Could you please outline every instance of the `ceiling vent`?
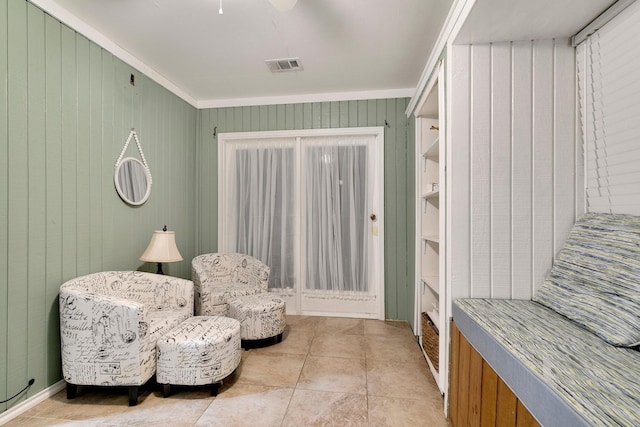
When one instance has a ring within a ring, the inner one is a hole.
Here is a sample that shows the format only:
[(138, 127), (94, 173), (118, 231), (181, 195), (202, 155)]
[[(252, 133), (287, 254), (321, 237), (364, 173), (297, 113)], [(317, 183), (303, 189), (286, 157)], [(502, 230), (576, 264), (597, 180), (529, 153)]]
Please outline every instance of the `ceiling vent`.
[(265, 62), (271, 71), (271, 72), (281, 72), (299, 71), (304, 70), (298, 58), (284, 58), (286, 59), (281, 59), (265, 60)]

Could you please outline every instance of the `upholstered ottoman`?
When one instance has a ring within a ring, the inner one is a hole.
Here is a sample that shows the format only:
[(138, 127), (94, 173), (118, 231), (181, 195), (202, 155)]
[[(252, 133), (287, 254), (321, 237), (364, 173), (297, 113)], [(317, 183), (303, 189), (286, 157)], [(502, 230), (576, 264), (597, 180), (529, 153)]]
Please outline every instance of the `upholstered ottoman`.
[(240, 322), (242, 340), (257, 340), (275, 337), (277, 342), (282, 341), (282, 334), (286, 325), (286, 318), (285, 313), (286, 309), (284, 299), (272, 293), (261, 293), (237, 298), (228, 302), (229, 308), (229, 317), (236, 319)]
[(222, 380), (234, 372), (241, 360), (241, 351), (240, 324), (237, 320), (225, 317), (215, 316), (196, 316), (185, 321), (171, 330), (157, 341), (157, 364), (156, 381), (164, 386), (164, 397), (168, 396), (170, 389), (170, 385), (203, 385), (212, 384), (212, 395), (216, 395)]

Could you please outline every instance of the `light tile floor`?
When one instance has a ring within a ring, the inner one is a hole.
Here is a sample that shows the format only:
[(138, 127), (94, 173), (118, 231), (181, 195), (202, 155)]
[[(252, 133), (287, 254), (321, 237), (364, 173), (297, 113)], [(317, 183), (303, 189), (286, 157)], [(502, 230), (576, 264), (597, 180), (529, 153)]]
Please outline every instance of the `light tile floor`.
[(389, 322), (374, 320), (296, 316), (289, 315), (283, 341), (279, 344), (243, 352), (242, 361), (234, 376), (225, 382), (217, 397), (210, 396), (210, 389), (205, 387), (173, 388), (169, 398), (163, 398), (160, 387), (152, 387), (141, 395), (137, 407), (127, 407), (128, 397), (125, 389), (80, 388), (76, 399), (68, 401), (64, 390), (9, 422), (6, 426), (57, 426), (61, 425), (94, 426), (281, 426), (305, 427), (310, 426), (448, 426), (443, 414), (443, 400), (408, 324), (404, 322)]

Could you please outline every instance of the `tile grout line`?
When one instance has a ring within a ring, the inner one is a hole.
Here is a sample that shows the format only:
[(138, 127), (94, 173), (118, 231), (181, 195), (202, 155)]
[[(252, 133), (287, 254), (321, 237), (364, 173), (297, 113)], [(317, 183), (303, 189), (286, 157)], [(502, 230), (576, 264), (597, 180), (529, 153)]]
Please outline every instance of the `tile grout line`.
[[(283, 418), (280, 424), (281, 427), (284, 425), (284, 421), (289, 411), (290, 406), (296, 391), (305, 365), (310, 353), (312, 346), (317, 334), (318, 325), (316, 323), (313, 335), (306, 354), (299, 374), (295, 384), (293, 388), (293, 391), (289, 400), (289, 402), (284, 412)], [(290, 329), (291, 331), (291, 326)]]
[(365, 386), (366, 394), (365, 392), (366, 402), (366, 406), (367, 426), (371, 425), (370, 424), (369, 415), (369, 391), (368, 384), (369, 380), (368, 369), (368, 354), (366, 350), (367, 349), (366, 342), (365, 343)]

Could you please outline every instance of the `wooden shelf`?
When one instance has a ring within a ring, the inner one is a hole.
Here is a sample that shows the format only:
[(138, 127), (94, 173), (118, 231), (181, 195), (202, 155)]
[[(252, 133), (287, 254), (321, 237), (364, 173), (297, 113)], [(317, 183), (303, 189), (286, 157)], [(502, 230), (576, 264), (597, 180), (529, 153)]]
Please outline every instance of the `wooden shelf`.
[(439, 276), (423, 276), (421, 280), (423, 281), (423, 283), (433, 291), (438, 294), (440, 293), (440, 289), (439, 287), (440, 285)]
[(439, 190), (434, 190), (436, 191), (430, 191), (422, 194), (422, 198), (426, 200), (429, 199), (431, 199), (439, 197)]
[(435, 140), (427, 149), (423, 154), (423, 158), (436, 159), (436, 161), (439, 157), (439, 138), (436, 138)]
[(425, 235), (427, 236), (422, 236), (422, 239), (426, 242), (430, 242), (434, 243), (439, 244), (439, 236), (435, 235)]

